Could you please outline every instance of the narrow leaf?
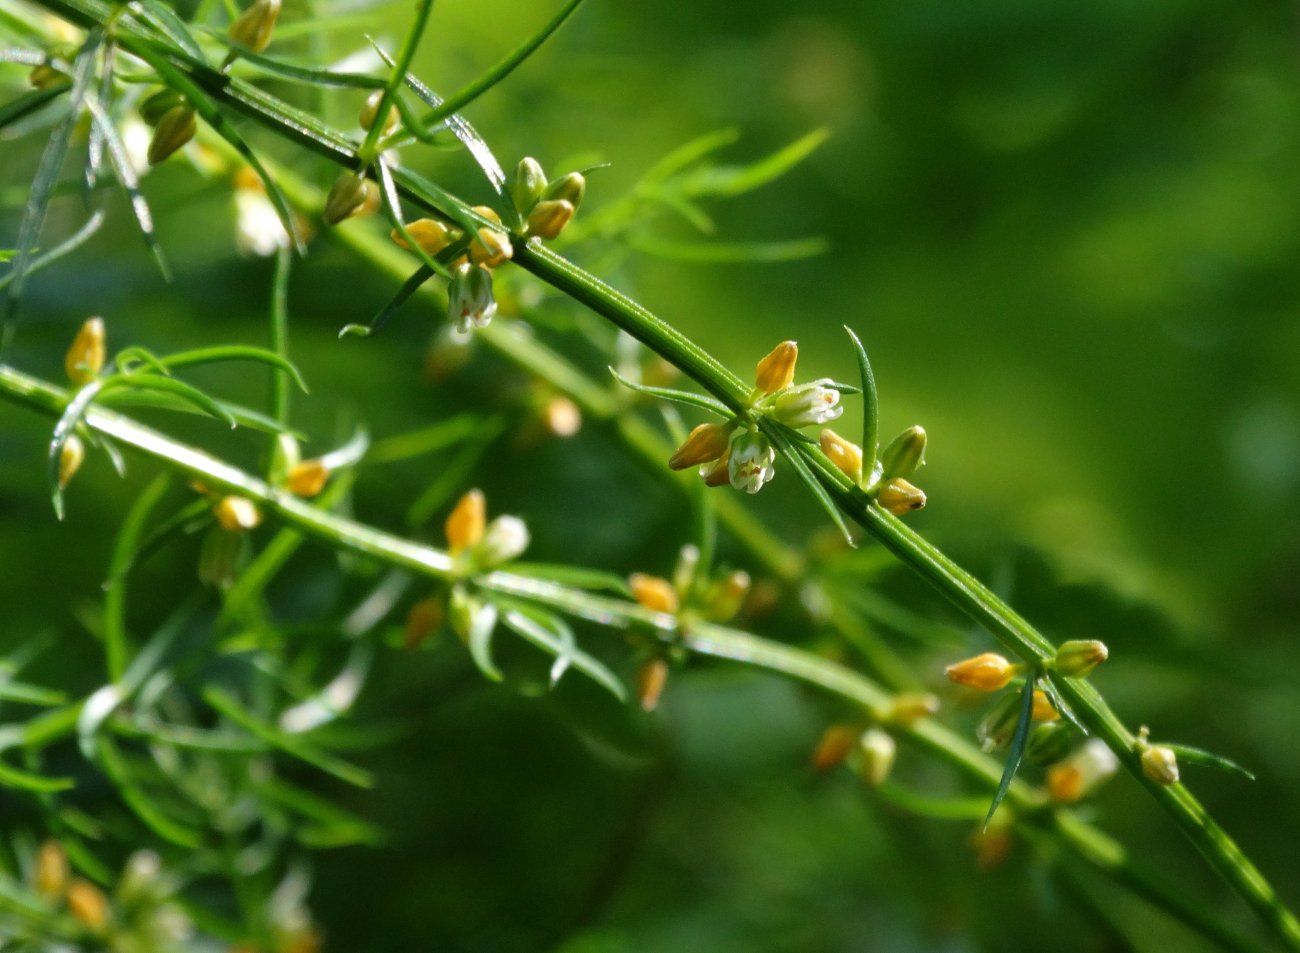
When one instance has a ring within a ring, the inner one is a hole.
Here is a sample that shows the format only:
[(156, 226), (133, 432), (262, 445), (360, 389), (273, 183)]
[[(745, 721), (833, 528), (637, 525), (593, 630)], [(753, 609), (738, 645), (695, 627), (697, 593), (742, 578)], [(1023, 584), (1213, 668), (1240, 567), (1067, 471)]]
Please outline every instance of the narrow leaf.
[(819, 237), (784, 241), (731, 243), (704, 241), (675, 241), (634, 234), (630, 240), (633, 247), (642, 252), (668, 260), (693, 263), (740, 263), (749, 262), (772, 263), (802, 260), (823, 254), (829, 249), (829, 241)]
[(54, 429), (48, 453), (47, 472), (51, 489), (51, 500), (57, 519), (62, 520), (64, 515), (63, 496), (59, 478), (62, 451), (86, 411), (105, 385), (105, 379), (101, 378), (89, 382), (82, 387), (68, 403)]
[(1230, 759), (1196, 747), (1178, 744), (1170, 744), (1166, 746), (1173, 750), (1179, 762), (1214, 768), (1243, 778), (1252, 781), (1256, 780), (1256, 776), (1252, 772)]
[[(76, 233), (49, 250), (31, 259), (26, 270), (28, 276), (80, 247), (98, 230), (104, 219), (105, 213), (98, 209)], [(0, 291), (8, 286), (15, 276), (11, 271), (0, 278)]]
[(809, 466), (803, 456), (803, 452), (793, 443), (783, 427), (764, 417), (760, 422), (760, 427), (780, 452), (783, 459), (788, 462), (813, 494), (814, 497), (828, 514), (850, 547), (856, 547), (856, 543), (839, 509)]
[(987, 829), (988, 825), (1003, 800), (1020, 765), (1027, 745), (1032, 718), (1035, 678), (1026, 678), (1022, 693), (1021, 709), (1018, 722), (1011, 742), (1005, 767), (992, 801), (984, 819), (983, 828)]
[(260, 347), (245, 345), (225, 345), (179, 352), (159, 359), (159, 363), (162, 367), (170, 369), (227, 361), (252, 361), (270, 365), (289, 374), (296, 385), (305, 393), (310, 392), (303, 378), (294, 364), (277, 353)]
[(142, 822), (160, 837), (178, 846), (191, 849), (198, 847), (203, 839), (200, 832), (163, 812), (135, 779), (127, 762), (110, 739), (102, 736), (98, 742), (99, 761), (123, 800)]
[(484, 604), (476, 609), (473, 613), (466, 638), (467, 645), (474, 662), (484, 676), (493, 681), (501, 681), (504, 677), (492, 660), (490, 652), (491, 642), (498, 616), (497, 607), (491, 604)]
[(737, 141), (739, 137), (739, 130), (732, 126), (703, 135), (672, 150), (647, 171), (639, 183), (639, 188), (655, 185), (666, 181), (680, 171), (711, 154)]
[(611, 365), (610, 372), (619, 383), (633, 391), (660, 399), (676, 402), (705, 409), (728, 419), (734, 416), (728, 407), (717, 399), (707, 396), (674, 389), (653, 386), (636, 383), (625, 378)]
[(126, 618), (127, 568), (133, 560), (152, 510), (170, 485), (169, 476), (162, 474), (155, 478), (134, 501), (116, 538), (110, 560), (109, 581), (106, 587), (103, 616), (103, 634), (109, 679), (120, 682), (125, 672), (128, 652)]
[(683, 181), (681, 188), (683, 194), (690, 197), (734, 197), (756, 189), (779, 178), (821, 145), (829, 136), (828, 130), (819, 127), (765, 158), (745, 166), (737, 167), (704, 167)]
[(632, 599), (632, 592), (625, 579), (616, 573), (580, 566), (534, 563), (512, 562), (509, 570), (513, 574), (556, 583), (567, 587), (595, 591), (608, 591)]
[(349, 324), (344, 326), (339, 333), (340, 338), (351, 335), (368, 337), (381, 331), (395, 312), (426, 282), (434, 276), (434, 270), (426, 265), (421, 265), (402, 285), (394, 296), (371, 320), (368, 324)]
[[(420, 259), (424, 267), (430, 268), (445, 278), (451, 278), (450, 273), (443, 262), (429, 255), (415, 238), (411, 234), (402, 218), (401, 203), (391, 169), (382, 156), (374, 163), (380, 185), (384, 208), (391, 223), (407, 244), (407, 248)], [(451, 249), (444, 249), (441, 258)]]
[(850, 327), (844, 327), (851, 340), (857, 360), (860, 375), (863, 399), (863, 426), (861, 444), (863, 459), (863, 480), (869, 485), (873, 479), (878, 450), (878, 398), (874, 376), (866, 351), (858, 337)]
[(134, 0), (131, 5), (140, 16), (182, 49), (192, 58), (201, 62), (206, 62), (202, 49), (186, 24), (169, 5), (159, 0)]
[(0, 760), (0, 787), (5, 787), (41, 793), (50, 793), (72, 789), (75, 785), (73, 778), (51, 778), (15, 768)]
[(553, 617), (548, 618), (550, 626), (542, 624), (523, 611), (509, 611), (505, 617), (506, 624), (524, 639), (556, 657), (557, 665), (552, 668), (551, 676), (552, 686), (569, 666), (582, 672), (611, 693), (621, 702), (627, 702), (626, 689), (616, 676), (602, 663), (577, 647), (570, 629), (563, 621)]
[(256, 66), (260, 72), (317, 86), (340, 88), (373, 89), (382, 88), (388, 83), (386, 79), (365, 74), (336, 72), (323, 68), (289, 62), (260, 54), (230, 39), (228, 35), (216, 30), (209, 29), (205, 32), (219, 39), (231, 49), (239, 53), (239, 59), (234, 71), (240, 71), (240, 66)]
[(136, 373), (124, 375), (111, 379), (115, 385), (127, 387), (139, 394), (146, 395), (159, 391), (173, 396), (224, 422), (233, 429), (237, 427), (237, 420), (221, 404), (196, 387), (174, 378), (148, 373)]

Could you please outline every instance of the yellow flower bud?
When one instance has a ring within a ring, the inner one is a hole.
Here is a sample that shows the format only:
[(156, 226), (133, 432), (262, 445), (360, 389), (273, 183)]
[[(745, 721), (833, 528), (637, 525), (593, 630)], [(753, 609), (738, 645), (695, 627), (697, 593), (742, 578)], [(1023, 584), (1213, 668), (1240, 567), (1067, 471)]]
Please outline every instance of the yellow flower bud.
[(220, 527), (229, 532), (236, 533), (249, 531), (259, 525), (262, 518), (259, 510), (253, 501), (241, 496), (226, 495), (214, 506), (214, 514)]
[[(449, 227), (442, 222), (428, 218), (422, 218), (407, 224), (407, 232), (425, 254), (435, 256), (449, 246), (460, 234), (458, 230)], [(401, 248), (410, 250), (410, 245), (399, 230), (393, 229), (390, 235), (391, 240)]]
[(863, 463), (863, 452), (861, 447), (827, 429), (821, 432), (820, 445), (823, 452), (837, 468), (847, 475), (856, 483), (861, 483)]
[(790, 340), (778, 345), (756, 365), (756, 389), (763, 394), (769, 394), (788, 388), (793, 381), (798, 353), (797, 342)]
[(477, 489), (472, 489), (463, 495), (447, 518), (444, 529), (451, 554), (455, 555), (478, 544), (482, 540), (486, 525), (486, 501), (483, 493)]
[(185, 105), (185, 101), (181, 95), (170, 88), (165, 87), (152, 93), (141, 101), (138, 107), (139, 116), (149, 127), (156, 127), (167, 112), (176, 107)]
[(1161, 745), (1150, 745), (1142, 748), (1140, 755), (1141, 764), (1144, 775), (1149, 779), (1161, 785), (1169, 785), (1179, 782), (1180, 773), (1175, 752), (1171, 748)]
[(729, 485), (731, 481), (730, 474), (730, 460), (731, 452), (729, 447), (716, 462), (701, 467), (701, 475), (706, 486), (713, 488)]
[(876, 501), (883, 509), (895, 516), (900, 516), (925, 507), (927, 500), (925, 493), (904, 479), (899, 478), (890, 481), (877, 492)]
[(335, 225), (362, 210), (368, 198), (367, 180), (363, 177), (351, 172), (345, 173), (336, 180), (327, 196), (322, 216), (328, 224)]
[(1057, 649), (1053, 665), (1059, 673), (1068, 677), (1077, 678), (1085, 677), (1108, 658), (1108, 648), (1103, 642), (1096, 640), (1072, 640), (1064, 643)]
[(636, 686), (638, 701), (645, 712), (653, 712), (657, 707), (669, 673), (667, 662), (662, 657), (656, 657), (643, 662), (638, 668), (636, 674)]
[(289, 470), (285, 482), (285, 487), (295, 495), (308, 498), (318, 495), (324, 488), (331, 474), (331, 470), (318, 459), (311, 459), (294, 464)]
[(1100, 739), (1091, 738), (1077, 751), (1064, 760), (1053, 765), (1047, 771), (1046, 782), (1049, 795), (1058, 803), (1076, 803), (1107, 779), (1115, 774), (1119, 766), (1118, 759)]
[(109, 908), (107, 898), (99, 888), (85, 879), (77, 878), (72, 881), (68, 888), (66, 898), (69, 911), (74, 919), (93, 932), (100, 933), (107, 928), (109, 917)]
[(101, 317), (90, 317), (82, 324), (65, 356), (65, 369), (69, 379), (73, 384), (80, 386), (94, 379), (102, 369), (106, 358), (105, 325)]
[(570, 172), (551, 183), (545, 190), (542, 196), (542, 200), (553, 200), (566, 201), (576, 210), (580, 205), (585, 194), (585, 177), (579, 172)]
[(859, 767), (859, 773), (863, 781), (871, 787), (879, 787), (887, 778), (892, 770), (896, 756), (896, 743), (890, 734), (880, 728), (874, 727), (864, 732), (859, 740), (862, 758)]
[(709, 618), (714, 621), (724, 622), (733, 618), (739, 611), (751, 587), (751, 580), (749, 574), (742, 570), (735, 570), (715, 582), (709, 589), (705, 599)]
[(491, 227), (481, 227), (477, 233), (477, 238), (470, 244), (470, 258), (473, 263), (488, 268), (497, 267), (513, 256), (513, 247), (506, 233)]
[(46, 899), (54, 899), (62, 896), (67, 886), (69, 875), (69, 866), (67, 857), (62, 847), (57, 841), (47, 840), (41, 844), (36, 855), (35, 872), (35, 886), (38, 893)]
[(574, 206), (565, 200), (544, 200), (536, 204), (527, 216), (526, 231), (528, 235), (540, 237), (545, 240), (552, 240), (560, 234), (575, 214)]
[(511, 197), (516, 209), (521, 216), (527, 217), (539, 201), (546, 188), (547, 180), (543, 168), (537, 160), (531, 157), (524, 157), (518, 164), (509, 188)]
[(1032, 720), (1047, 722), (1055, 721), (1060, 719), (1060, 715), (1053, 705), (1045, 692), (1040, 689), (1035, 689), (1033, 696), (1032, 710), (1031, 714)]
[(644, 607), (657, 612), (675, 614), (679, 608), (679, 600), (676, 592), (669, 581), (659, 577), (634, 572), (629, 578), (629, 585), (637, 602)]
[(58, 484), (60, 489), (65, 489), (80, 467), (84, 459), (85, 453), (84, 444), (74, 433), (64, 443), (60, 453), (58, 476)]
[(940, 699), (933, 694), (926, 692), (905, 692), (897, 695), (892, 699), (887, 716), (889, 721), (906, 727), (937, 713), (940, 707)]
[(858, 742), (861, 735), (860, 728), (846, 724), (833, 724), (824, 731), (811, 756), (811, 765), (816, 771), (824, 772), (842, 763)]
[(268, 44), (281, 7), (281, 0), (255, 0), (231, 25), (228, 34), (231, 40), (257, 53), (262, 52)]
[(445, 614), (443, 600), (436, 597), (429, 597), (415, 603), (409, 611), (405, 621), (403, 640), (403, 647), (409, 650), (417, 648), (442, 624)]
[(197, 128), (194, 109), (188, 105), (182, 104), (173, 107), (163, 114), (158, 122), (147, 151), (147, 161), (150, 166), (158, 165), (189, 142), (194, 137)]
[(921, 426), (913, 426), (904, 431), (887, 446), (880, 456), (882, 474), (881, 481), (886, 483), (897, 478), (908, 478), (923, 462), (927, 439), (926, 431)]
[(694, 428), (683, 443), (674, 453), (668, 463), (670, 469), (681, 470), (716, 460), (728, 451), (730, 436), (730, 426), (713, 423), (704, 423)]
[(1002, 689), (1020, 672), (1021, 666), (1012, 663), (1000, 654), (987, 652), (946, 667), (945, 673), (952, 682), (981, 691), (992, 692)]
[[(370, 130), (378, 118), (378, 112), (383, 93), (382, 89), (375, 89), (368, 96), (359, 113), (359, 124), (363, 130)], [(390, 102), (384, 123), (381, 132), (386, 135), (390, 133), (397, 127), (400, 118), (398, 110), (393, 103), (396, 93), (390, 98)]]

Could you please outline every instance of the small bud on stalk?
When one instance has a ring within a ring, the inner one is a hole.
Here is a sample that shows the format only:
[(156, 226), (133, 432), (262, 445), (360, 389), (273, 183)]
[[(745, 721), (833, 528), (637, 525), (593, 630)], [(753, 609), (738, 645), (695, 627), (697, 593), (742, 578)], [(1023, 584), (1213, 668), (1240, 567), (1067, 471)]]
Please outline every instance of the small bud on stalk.
[(58, 472), (58, 485), (60, 489), (65, 489), (81, 466), (85, 456), (84, 444), (78, 436), (73, 433), (64, 443), (61, 449)]
[(486, 503), (484, 494), (479, 489), (471, 489), (463, 495), (447, 518), (444, 529), (450, 553), (454, 556), (478, 544), (483, 536), (486, 524)]
[(910, 726), (923, 719), (934, 715), (939, 711), (940, 701), (938, 697), (928, 692), (903, 692), (893, 698), (886, 716), (889, 721), (905, 727)]
[(527, 218), (540, 200), (547, 186), (547, 181), (543, 168), (537, 160), (531, 157), (524, 157), (518, 164), (509, 187), (512, 202), (521, 217)]
[(841, 416), (843, 408), (839, 406), (840, 391), (826, 385), (832, 383), (828, 377), (810, 383), (787, 389), (775, 398), (774, 414), (777, 419), (788, 426), (796, 429), (804, 427), (825, 424)]
[(731, 427), (714, 423), (705, 423), (695, 427), (684, 442), (674, 453), (668, 463), (671, 470), (682, 470), (718, 459), (727, 451), (731, 433)]
[(526, 221), (526, 233), (531, 236), (536, 236), (548, 241), (557, 237), (564, 229), (575, 214), (575, 207), (565, 200), (546, 200), (536, 204), (528, 215)]
[(165, 87), (152, 93), (141, 101), (138, 107), (139, 115), (144, 122), (151, 127), (156, 127), (165, 115), (174, 108), (185, 105), (185, 101), (181, 94), (170, 88)]
[(312, 459), (294, 464), (289, 470), (285, 483), (286, 488), (295, 495), (308, 498), (318, 495), (324, 488), (331, 474), (331, 470), (318, 459)]
[(637, 602), (644, 607), (656, 612), (675, 614), (679, 608), (679, 599), (672, 585), (666, 579), (641, 573), (633, 573), (629, 578), (629, 586)]
[(408, 650), (415, 649), (431, 636), (444, 621), (445, 611), (443, 600), (436, 597), (428, 597), (413, 604), (406, 617), (403, 635), (403, 647)]
[(102, 369), (106, 359), (105, 325), (101, 317), (90, 317), (82, 324), (65, 356), (65, 368), (68, 378), (74, 385), (81, 386), (97, 377)]
[(79, 878), (73, 880), (68, 888), (66, 898), (69, 911), (72, 917), (92, 932), (101, 933), (107, 928), (109, 917), (108, 901), (103, 892), (92, 883), (84, 879)]
[(812, 767), (819, 772), (824, 772), (843, 762), (851, 752), (861, 736), (860, 728), (846, 724), (833, 724), (824, 731), (811, 756)]
[(150, 166), (157, 166), (193, 139), (197, 129), (194, 108), (183, 104), (173, 107), (161, 116), (157, 124), (147, 152), (147, 161)]
[(780, 343), (756, 365), (756, 389), (762, 394), (771, 394), (789, 387), (793, 381), (798, 354), (797, 342), (791, 340)]
[(254, 501), (244, 497), (233, 495), (226, 495), (216, 505), (213, 511), (218, 524), (226, 531), (234, 533), (247, 532), (260, 524), (262, 516)]
[(904, 431), (893, 440), (881, 454), (880, 461), (882, 470), (881, 481), (886, 483), (897, 478), (908, 478), (923, 464), (927, 438), (925, 430), (919, 426), (913, 426)]
[(773, 478), (776, 452), (764, 435), (756, 431), (740, 431), (731, 438), (728, 474), (731, 485), (750, 494), (756, 493)]
[(586, 180), (582, 174), (577, 172), (570, 172), (551, 183), (544, 191), (542, 199), (568, 202), (576, 211), (581, 204), (585, 193)]
[(945, 674), (954, 683), (986, 692), (1000, 691), (1021, 671), (1021, 666), (1012, 663), (1004, 657), (996, 653), (988, 652), (962, 661), (946, 667)]
[(531, 539), (525, 523), (517, 517), (507, 515), (497, 517), (488, 524), (479, 543), (474, 549), (473, 556), (476, 565), (484, 569), (491, 569), (516, 558), (526, 550)]
[[(383, 90), (375, 89), (368, 96), (359, 113), (358, 117), (361, 128), (368, 131), (372, 128), (378, 117), (378, 112), (383, 95)], [(386, 135), (392, 132), (397, 126), (400, 120), (398, 109), (393, 103), (396, 93), (390, 96), (389, 106), (381, 132)]]
[[(255, 0), (230, 26), (228, 33), (230, 39), (256, 53), (260, 53), (267, 47), (281, 7), (281, 0)], [(228, 56), (224, 65), (228, 65), (238, 54), (233, 50)]]
[(52, 899), (62, 896), (67, 886), (70, 871), (67, 856), (59, 842), (52, 840), (47, 840), (40, 845), (36, 854), (35, 871), (35, 888), (43, 898)]
[(877, 727), (872, 727), (862, 734), (859, 742), (862, 758), (859, 767), (859, 773), (863, 781), (873, 788), (878, 787), (887, 779), (892, 770), (896, 758), (897, 746), (892, 736), (887, 732)]
[(1062, 803), (1076, 803), (1118, 771), (1119, 764), (1118, 759), (1105, 743), (1097, 738), (1089, 738), (1078, 751), (1048, 769), (1046, 780), (1048, 791), (1053, 800)]
[[(460, 236), (459, 230), (449, 227), (442, 222), (428, 218), (422, 218), (406, 224), (406, 231), (426, 255), (435, 256), (446, 248)], [(393, 229), (389, 238), (401, 248), (410, 250), (410, 246), (405, 236), (397, 229)]]
[(898, 478), (888, 482), (877, 493), (876, 502), (885, 510), (895, 516), (901, 516), (925, 507), (927, 500), (926, 493), (902, 478)]
[(669, 669), (667, 662), (662, 657), (654, 657), (643, 662), (637, 669), (635, 678), (638, 701), (644, 711), (653, 712), (657, 707), (668, 677)]
[[(477, 236), (470, 246), (470, 259), (473, 263), (487, 268), (496, 267), (508, 260), (513, 254), (513, 248), (506, 233), (499, 228), (485, 226), (477, 230)], [(485, 206), (477, 206), (472, 209), (483, 217), (500, 225), (500, 217), (492, 208)]]
[(835, 466), (848, 476), (857, 484), (862, 484), (863, 452), (859, 446), (828, 429), (821, 432), (820, 445), (823, 452)]
[(335, 225), (360, 212), (368, 199), (367, 179), (354, 173), (344, 173), (335, 182), (327, 196), (323, 213), (326, 224)]
[(1053, 664), (1057, 672), (1070, 678), (1082, 678), (1088, 676), (1094, 669), (1108, 658), (1108, 648), (1103, 642), (1096, 640), (1073, 640), (1063, 643), (1057, 650)]

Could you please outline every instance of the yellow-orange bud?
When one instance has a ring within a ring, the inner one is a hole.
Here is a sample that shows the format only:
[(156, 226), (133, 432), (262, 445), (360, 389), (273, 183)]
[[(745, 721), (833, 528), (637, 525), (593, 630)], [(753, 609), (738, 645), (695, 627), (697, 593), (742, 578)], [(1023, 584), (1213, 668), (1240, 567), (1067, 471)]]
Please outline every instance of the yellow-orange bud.
[(87, 880), (79, 878), (72, 881), (68, 888), (66, 898), (69, 911), (74, 919), (90, 930), (97, 933), (103, 932), (108, 925), (109, 909), (107, 898), (99, 888)]
[(730, 485), (730, 449), (728, 448), (719, 459), (706, 469), (702, 468), (702, 476), (706, 486), (713, 488)]
[(904, 479), (899, 478), (890, 481), (879, 490), (876, 500), (881, 507), (893, 515), (898, 516), (923, 508), (927, 501), (925, 493)]
[(629, 578), (629, 585), (636, 600), (639, 604), (653, 611), (672, 614), (679, 610), (679, 600), (676, 592), (669, 581), (659, 577), (634, 572)]
[(759, 392), (768, 394), (788, 388), (793, 381), (798, 353), (797, 342), (790, 340), (779, 344), (756, 365), (756, 387)]
[(497, 267), (513, 256), (513, 248), (506, 233), (497, 229), (484, 226), (477, 231), (477, 238), (470, 244), (470, 258), (473, 263), (488, 268)]
[(197, 130), (196, 115), (195, 111), (191, 106), (183, 104), (173, 107), (163, 114), (155, 128), (147, 152), (147, 161), (150, 166), (158, 165), (192, 140)]
[(58, 484), (60, 489), (65, 489), (80, 467), (84, 459), (85, 453), (84, 443), (74, 434), (69, 436), (61, 448), (58, 472)]
[(322, 216), (328, 224), (335, 225), (351, 216), (363, 211), (369, 197), (368, 180), (354, 173), (346, 172), (336, 180), (327, 196)]
[(862, 478), (863, 458), (862, 448), (826, 428), (820, 434), (820, 445), (823, 452), (837, 468), (847, 475), (856, 483), (860, 483)]
[(49, 899), (61, 897), (66, 887), (69, 875), (69, 866), (66, 854), (60, 844), (52, 839), (41, 843), (36, 856), (35, 871), (35, 886), (38, 893), (42, 896)]
[(95, 378), (102, 369), (106, 359), (105, 326), (101, 317), (90, 317), (82, 324), (65, 356), (65, 369), (70, 380), (74, 384), (80, 386)]
[(670, 469), (681, 470), (716, 460), (729, 450), (730, 428), (724, 425), (713, 423), (704, 423), (694, 428), (683, 443), (674, 453), (668, 463)]
[[(378, 111), (383, 95), (383, 90), (376, 89), (369, 94), (359, 113), (359, 125), (365, 130), (370, 130), (378, 118)], [(393, 101), (396, 96), (395, 92), (390, 98), (389, 105), (381, 132), (388, 135), (396, 127), (399, 121), (399, 113)]]
[(860, 728), (845, 724), (833, 724), (824, 731), (812, 753), (811, 764), (814, 769), (820, 772), (824, 772), (843, 762), (858, 742), (861, 735)]
[(269, 43), (270, 37), (281, 7), (281, 0), (255, 0), (231, 25), (228, 35), (230, 39), (255, 52), (261, 53)]
[(247, 498), (233, 495), (229, 495), (222, 498), (214, 508), (214, 514), (219, 525), (227, 531), (236, 533), (250, 530), (261, 524), (261, 514), (255, 503)]
[(1169, 785), (1179, 782), (1180, 773), (1175, 752), (1171, 748), (1161, 745), (1153, 745), (1142, 748), (1140, 755), (1140, 759), (1143, 772), (1147, 778), (1161, 785)]
[(905, 692), (894, 696), (889, 708), (888, 719), (894, 723), (905, 726), (909, 726), (921, 720), (937, 713), (940, 707), (940, 699), (933, 694), (926, 692)]
[[(441, 222), (430, 218), (421, 218), (406, 225), (407, 232), (425, 254), (432, 256), (436, 255), (450, 245), (460, 233)], [(391, 240), (400, 247), (410, 251), (410, 245), (399, 230), (393, 229), (390, 235)]]
[(1077, 678), (1085, 677), (1108, 658), (1108, 648), (1103, 642), (1096, 640), (1073, 640), (1063, 643), (1057, 650), (1054, 661), (1055, 670), (1068, 677)]
[(575, 208), (570, 202), (562, 200), (544, 200), (537, 203), (528, 214), (526, 225), (527, 234), (547, 240), (553, 239), (561, 233), (575, 214)]
[(1034, 690), (1031, 716), (1033, 720), (1046, 722), (1059, 720), (1060, 715), (1053, 705), (1045, 692), (1039, 688)]
[(477, 489), (472, 489), (463, 495), (447, 518), (444, 528), (450, 551), (454, 555), (474, 546), (483, 538), (486, 524), (486, 501), (483, 493)]
[(948, 666), (944, 672), (950, 680), (957, 684), (987, 692), (997, 691), (1005, 687), (1020, 670), (1020, 666), (1014, 664), (999, 654), (988, 652)]
[(651, 712), (656, 709), (665, 686), (669, 671), (667, 663), (663, 658), (655, 657), (642, 663), (638, 668), (636, 674), (636, 686), (639, 703), (644, 711)]
[(441, 626), (445, 616), (444, 601), (436, 597), (429, 597), (415, 603), (409, 611), (405, 622), (403, 638), (403, 647), (409, 650), (416, 648)]
[(323, 490), (331, 474), (331, 470), (318, 459), (311, 459), (294, 464), (287, 474), (285, 485), (290, 492), (302, 497), (314, 497)]

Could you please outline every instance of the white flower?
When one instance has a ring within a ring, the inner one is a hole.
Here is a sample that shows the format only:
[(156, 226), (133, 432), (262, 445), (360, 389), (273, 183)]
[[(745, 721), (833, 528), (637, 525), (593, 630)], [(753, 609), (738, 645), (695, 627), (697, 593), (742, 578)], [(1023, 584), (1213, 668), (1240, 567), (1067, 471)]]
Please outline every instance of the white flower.
[(493, 293), (491, 272), (481, 265), (465, 264), (457, 268), (449, 285), (449, 315), (456, 331), (463, 335), (468, 334), (472, 326), (485, 327), (496, 313), (497, 305)]
[(788, 426), (795, 428), (825, 424), (839, 417), (843, 412), (843, 408), (839, 406), (840, 394), (838, 390), (827, 386), (833, 382), (828, 377), (787, 389), (774, 397), (774, 413), (777, 419)]
[(755, 431), (741, 431), (732, 436), (728, 466), (728, 474), (731, 485), (737, 489), (742, 489), (751, 494), (757, 493), (762, 486), (774, 476), (775, 451), (765, 436)]
[(529, 532), (524, 522), (518, 517), (506, 515), (497, 517), (488, 524), (481, 539), (474, 548), (474, 562), (481, 567), (490, 568), (514, 559), (525, 551), (530, 541)]
[(259, 188), (236, 188), (234, 192), (236, 219), (236, 245), (241, 253), (267, 257), (289, 244), (289, 237), (273, 205), (265, 193)]

